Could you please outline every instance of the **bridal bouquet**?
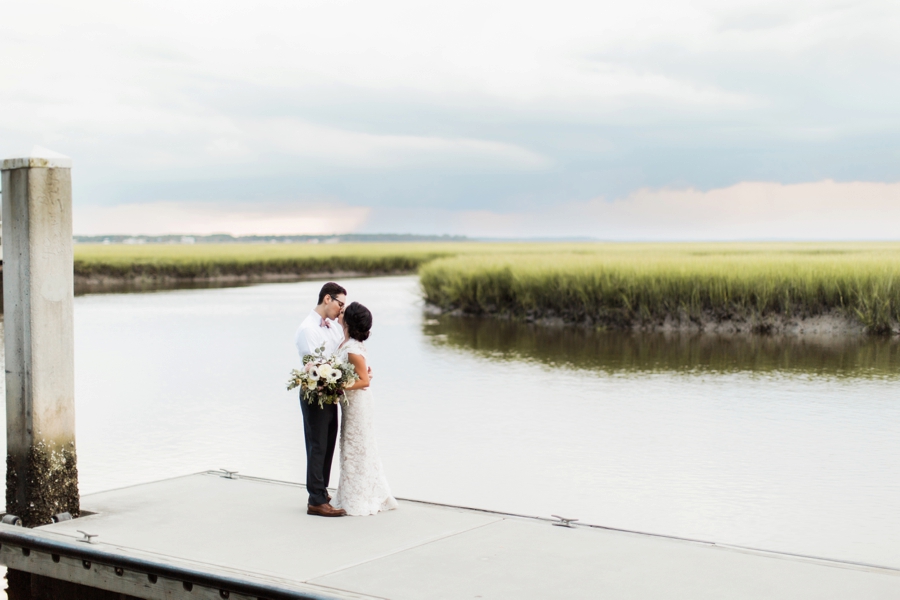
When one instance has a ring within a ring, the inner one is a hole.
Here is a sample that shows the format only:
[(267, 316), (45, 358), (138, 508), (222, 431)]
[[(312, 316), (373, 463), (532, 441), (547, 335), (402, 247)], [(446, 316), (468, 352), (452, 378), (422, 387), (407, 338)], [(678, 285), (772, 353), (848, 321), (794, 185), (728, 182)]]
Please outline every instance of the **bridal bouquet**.
[(345, 398), (344, 388), (352, 385), (359, 379), (352, 364), (345, 362), (339, 362), (337, 358), (333, 356), (326, 358), (324, 354), (324, 345), (316, 350), (314, 354), (303, 356), (304, 370), (293, 369), (287, 385), (288, 391), (300, 386), (303, 399), (309, 403), (317, 402), (321, 408), (326, 404), (336, 404)]

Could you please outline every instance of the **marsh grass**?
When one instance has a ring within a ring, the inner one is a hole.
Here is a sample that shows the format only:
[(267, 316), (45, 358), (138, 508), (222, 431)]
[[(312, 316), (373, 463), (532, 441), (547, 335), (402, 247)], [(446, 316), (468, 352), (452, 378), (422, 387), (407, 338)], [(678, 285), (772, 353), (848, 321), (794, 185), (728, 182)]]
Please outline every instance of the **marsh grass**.
[(498, 313), (525, 318), (557, 317), (567, 321), (617, 327), (657, 323), (670, 318), (693, 320), (763, 319), (768, 316), (805, 317), (836, 312), (861, 322), (872, 333), (890, 333), (900, 320), (900, 243), (619, 244), (587, 243), (378, 243), (372, 244), (319, 244), (77, 245), (75, 249), (75, 275), (85, 279), (97, 278), (194, 281), (230, 277), (254, 278), (266, 275), (302, 276), (311, 274), (354, 273), (371, 275), (419, 272), (426, 300), (444, 309), (475, 313)]
[(517, 243), (499, 244), (483, 243), (440, 242), (436, 243), (406, 243), (274, 244), (152, 244), (136, 245), (114, 244), (79, 244), (75, 246), (75, 275), (82, 278), (157, 279), (208, 279), (225, 276), (298, 275), (349, 272), (372, 275), (398, 273), (413, 273), (422, 265), (438, 258), (462, 255), (483, 255), (499, 253), (541, 253), (552, 247), (554, 251), (578, 251), (584, 244), (550, 245)]
[(442, 258), (426, 264), (419, 271), (426, 300), (445, 309), (458, 309), (470, 313), (505, 313), (520, 317), (557, 317), (569, 322), (585, 322), (615, 327), (659, 323), (668, 318), (693, 320), (762, 319), (768, 316), (807, 317), (835, 312), (860, 321), (871, 333), (891, 333), (900, 319), (900, 244), (597, 244), (574, 250), (568, 247), (545, 253), (518, 253)]
[(219, 277), (250, 277), (266, 275), (293, 275), (300, 276), (315, 273), (349, 272), (363, 274), (382, 274), (415, 272), (418, 267), (428, 261), (456, 254), (447, 250), (448, 244), (272, 244), (116, 245), (85, 244), (75, 246), (75, 276), (83, 278), (157, 279), (213, 279)]

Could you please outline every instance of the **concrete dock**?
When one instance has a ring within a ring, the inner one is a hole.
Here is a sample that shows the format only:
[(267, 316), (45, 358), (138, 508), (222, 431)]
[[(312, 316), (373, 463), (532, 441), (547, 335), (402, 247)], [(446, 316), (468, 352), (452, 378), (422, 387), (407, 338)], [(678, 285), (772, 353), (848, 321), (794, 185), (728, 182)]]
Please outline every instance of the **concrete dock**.
[[(370, 598), (411, 599), (507, 598), (710, 599), (900, 599), (900, 570), (746, 549), (580, 525), (555, 527), (553, 521), (405, 500), (398, 510), (371, 517), (329, 519), (305, 515), (306, 494), (303, 485), (209, 472), (84, 496), (81, 507), (91, 515), (33, 529), (0, 525), (0, 562), (11, 568), (143, 598)], [(86, 543), (84, 533), (96, 536)]]

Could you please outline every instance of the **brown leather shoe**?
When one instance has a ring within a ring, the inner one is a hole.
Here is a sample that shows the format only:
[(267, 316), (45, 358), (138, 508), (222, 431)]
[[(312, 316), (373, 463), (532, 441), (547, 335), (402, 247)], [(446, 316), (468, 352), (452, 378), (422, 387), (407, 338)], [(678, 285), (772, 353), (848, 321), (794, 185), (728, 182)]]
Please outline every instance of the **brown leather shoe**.
[(346, 511), (343, 509), (339, 509), (335, 508), (328, 503), (318, 505), (308, 505), (308, 510), (306, 514), (327, 517), (339, 517), (346, 516)]

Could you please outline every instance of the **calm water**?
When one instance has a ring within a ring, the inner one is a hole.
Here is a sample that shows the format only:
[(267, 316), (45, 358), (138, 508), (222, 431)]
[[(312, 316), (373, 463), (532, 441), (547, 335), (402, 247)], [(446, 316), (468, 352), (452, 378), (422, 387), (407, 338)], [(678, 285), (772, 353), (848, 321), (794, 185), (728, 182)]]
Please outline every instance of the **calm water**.
[[(350, 296), (372, 308), (376, 323), (369, 346), (374, 369), (380, 445), (389, 479), (398, 496), (538, 515), (560, 514), (592, 523), (766, 548), (900, 566), (900, 345), (885, 340), (806, 340), (603, 334), (475, 320), (433, 319), (423, 313), (415, 277), (347, 280)], [(222, 466), (259, 476), (302, 481), (304, 469), (301, 417), (296, 396), (283, 390), (287, 372), (298, 363), (292, 344), (294, 330), (313, 304), (320, 283), (306, 282), (235, 288), (76, 297), (76, 383), (81, 484), (85, 493)]]

